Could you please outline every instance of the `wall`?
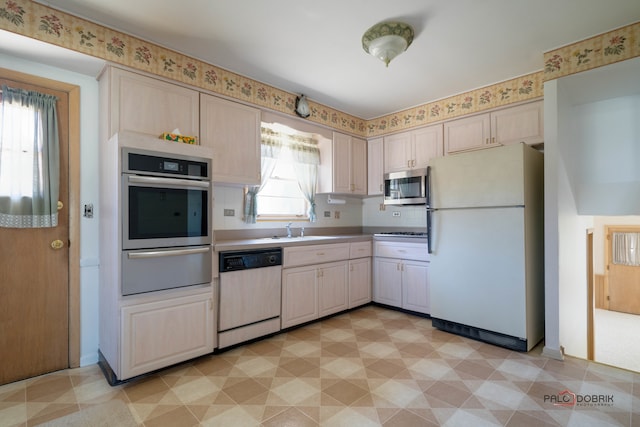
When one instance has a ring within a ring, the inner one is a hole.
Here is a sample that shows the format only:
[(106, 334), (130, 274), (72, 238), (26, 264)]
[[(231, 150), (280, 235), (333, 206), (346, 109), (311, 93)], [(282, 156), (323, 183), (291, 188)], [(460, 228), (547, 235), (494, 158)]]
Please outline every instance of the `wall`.
[[(237, 230), (260, 229), (280, 229), (284, 234), (286, 221), (272, 221), (258, 222), (254, 224), (246, 224), (243, 220), (243, 201), (244, 193), (242, 187), (216, 184), (214, 188), (214, 230)], [(336, 199), (344, 199), (347, 203), (339, 205), (328, 205), (326, 195), (318, 194), (316, 200), (316, 210), (317, 220), (314, 224), (307, 221), (293, 221), (292, 227), (297, 234), (297, 229), (304, 226), (307, 233), (313, 235), (313, 228), (324, 227), (360, 227), (362, 223), (362, 200), (354, 197), (335, 196)], [(224, 216), (224, 209), (232, 209), (236, 212), (234, 216)], [(335, 212), (339, 212), (339, 218), (335, 218)], [(325, 212), (329, 212), (329, 218), (325, 217)]]
[[(631, 60), (545, 83), (545, 266), (546, 346), (550, 355), (564, 346), (565, 354), (586, 358), (587, 286), (586, 232), (590, 228), (601, 229), (599, 215), (616, 215), (639, 214), (640, 176), (637, 171), (639, 133), (637, 124), (640, 118), (638, 95), (640, 87), (637, 83), (638, 60)], [(603, 246), (594, 239), (595, 248)]]
[[(25, 73), (39, 76), (80, 86), (81, 115), (80, 120), (81, 139), (80, 160), (80, 205), (91, 203), (98, 205), (98, 112), (98, 84), (95, 78), (5, 55), (0, 53), (0, 63), (2, 67)], [(94, 219), (81, 218), (80, 225), (80, 335), (80, 362), (82, 366), (97, 363), (98, 337), (98, 285), (99, 253), (98, 232), (99, 212), (95, 211)]]

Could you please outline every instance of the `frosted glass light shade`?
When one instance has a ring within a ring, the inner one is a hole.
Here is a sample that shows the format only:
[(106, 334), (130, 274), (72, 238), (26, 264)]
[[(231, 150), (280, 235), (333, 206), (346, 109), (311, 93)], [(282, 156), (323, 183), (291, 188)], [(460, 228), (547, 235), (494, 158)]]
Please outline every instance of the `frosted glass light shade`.
[(413, 40), (414, 34), (412, 27), (406, 24), (399, 22), (383, 22), (375, 25), (366, 31), (362, 38), (363, 49), (368, 53), (380, 59), (388, 66), (389, 62), (399, 54), (406, 50)]

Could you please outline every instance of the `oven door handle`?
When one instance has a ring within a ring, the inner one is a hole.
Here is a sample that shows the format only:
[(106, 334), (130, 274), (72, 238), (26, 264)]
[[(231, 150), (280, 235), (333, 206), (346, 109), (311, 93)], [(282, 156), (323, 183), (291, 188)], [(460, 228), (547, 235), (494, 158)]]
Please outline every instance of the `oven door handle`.
[(180, 249), (173, 250), (155, 251), (133, 252), (128, 253), (128, 259), (142, 259), (163, 257), (174, 256), (179, 256), (195, 254), (201, 253), (205, 253), (210, 251), (210, 247), (202, 247), (198, 248)]
[(164, 185), (171, 185), (175, 186), (188, 187), (209, 188), (209, 182), (207, 181), (188, 180), (184, 179), (168, 178), (155, 177), (139, 176), (133, 175), (128, 177), (128, 182), (131, 183), (143, 184)]

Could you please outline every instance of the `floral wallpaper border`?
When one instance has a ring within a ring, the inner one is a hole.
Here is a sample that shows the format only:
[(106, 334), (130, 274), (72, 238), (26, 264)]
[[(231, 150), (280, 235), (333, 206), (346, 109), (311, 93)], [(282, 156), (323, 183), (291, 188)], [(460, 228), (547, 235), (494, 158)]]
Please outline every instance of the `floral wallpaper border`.
[[(293, 115), (296, 95), (270, 86), (143, 40), (28, 0), (0, 0), (0, 28), (112, 62), (181, 82), (258, 106)], [(543, 85), (545, 81), (619, 61), (640, 55), (640, 22), (548, 52), (544, 54), (544, 70), (370, 120), (362, 119), (309, 100), (311, 113), (309, 120), (343, 131), (366, 137), (379, 136), (494, 108), (543, 96)]]
[(551, 80), (640, 56), (640, 21), (572, 44), (549, 51), (544, 53), (544, 81)]

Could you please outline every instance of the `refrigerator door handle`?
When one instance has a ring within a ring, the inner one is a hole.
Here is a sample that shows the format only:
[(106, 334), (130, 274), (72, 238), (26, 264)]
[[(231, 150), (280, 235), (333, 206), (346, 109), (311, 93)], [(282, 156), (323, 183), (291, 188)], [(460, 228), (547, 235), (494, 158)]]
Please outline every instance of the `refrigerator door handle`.
[(427, 165), (426, 174), (426, 210), (427, 244), (428, 254), (432, 254), (432, 217), (431, 217), (433, 210), (431, 207), (431, 175), (430, 177), (431, 167)]

